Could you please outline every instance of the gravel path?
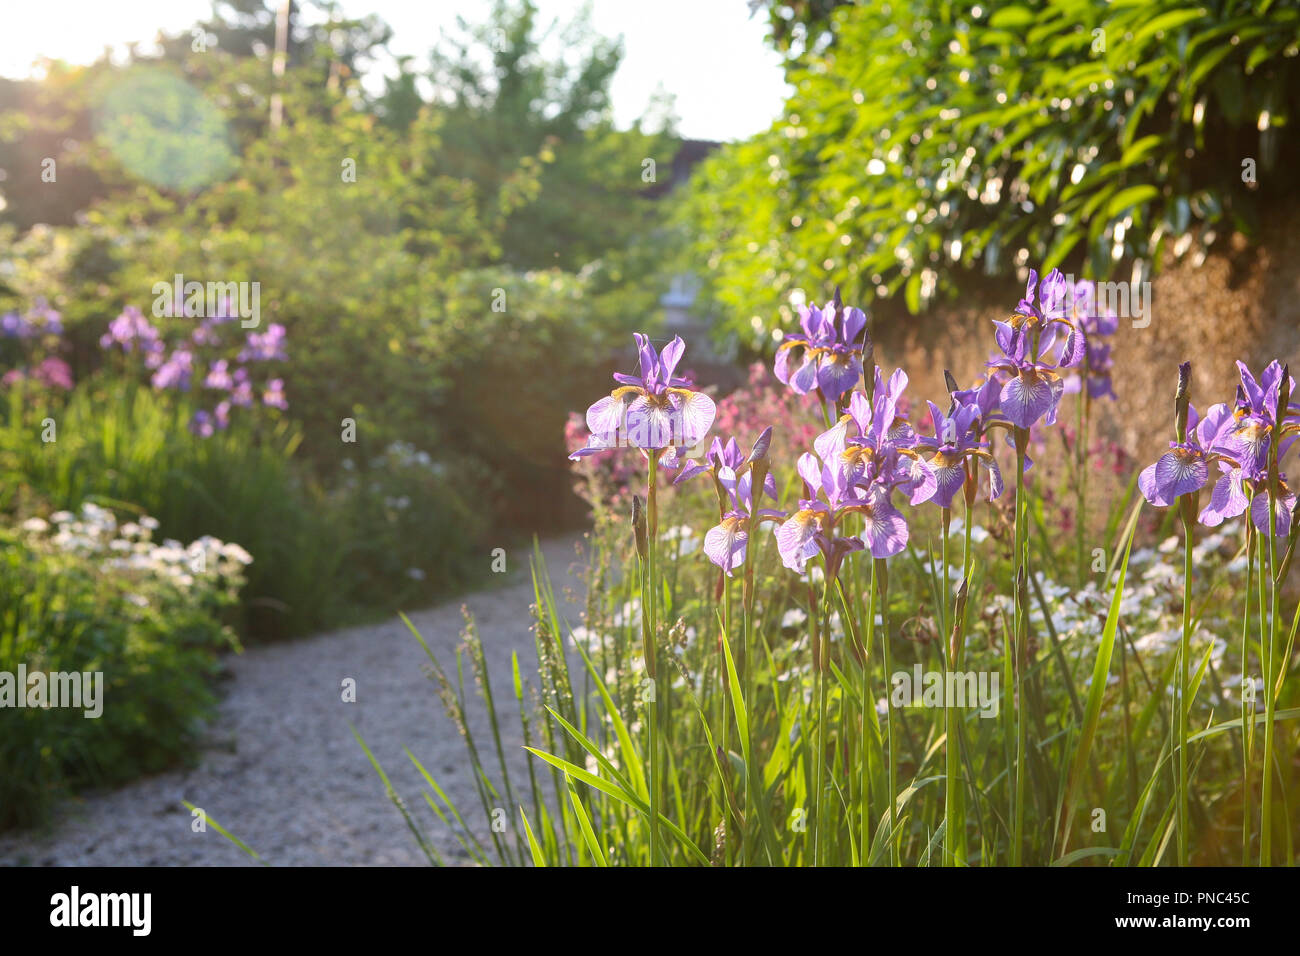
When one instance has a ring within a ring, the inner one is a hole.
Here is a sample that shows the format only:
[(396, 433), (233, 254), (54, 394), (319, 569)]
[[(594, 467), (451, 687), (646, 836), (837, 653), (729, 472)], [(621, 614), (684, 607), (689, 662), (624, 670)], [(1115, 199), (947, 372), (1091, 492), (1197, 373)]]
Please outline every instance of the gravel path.
[[(273, 865), (413, 865), (427, 862), (348, 727), (355, 725), (447, 862), (469, 862), (454, 837), (434, 818), (420, 794), (426, 786), (402, 749), (408, 746), (458, 806), (470, 826), (486, 835), (488, 828), (468, 771), (463, 740), (441, 707), (423, 650), (399, 618), (388, 622), (250, 650), (227, 660), (231, 678), (222, 684), (223, 699), (197, 767), (149, 777), (113, 791), (84, 794), (60, 807), (50, 832), (0, 835), (0, 864), (71, 865), (256, 865), (214, 829), (195, 834), (184, 798), (204, 810)], [(488, 660), (506, 751), (525, 766), (512, 690), (511, 651), (516, 650), (525, 669), (535, 658), (528, 611), (533, 598), (526, 547), (508, 554), (509, 583), (410, 616), (445, 668), (453, 668), (465, 604), (475, 616)], [(549, 540), (542, 547), (558, 598), (572, 595), (564, 613), (576, 625), (582, 590), (574, 536)], [(356, 680), (356, 703), (343, 703), (340, 683), (348, 676)], [(488, 733), (484, 707), (477, 706), (475, 732)], [(517, 810), (506, 808), (512, 826), (518, 821)]]

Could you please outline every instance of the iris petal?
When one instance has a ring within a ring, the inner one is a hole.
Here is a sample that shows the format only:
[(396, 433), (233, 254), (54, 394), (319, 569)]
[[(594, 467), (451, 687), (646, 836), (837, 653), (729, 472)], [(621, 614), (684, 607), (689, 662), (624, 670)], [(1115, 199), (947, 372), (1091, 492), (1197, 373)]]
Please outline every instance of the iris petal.
[(616, 399), (611, 396), (607, 396), (590, 405), (586, 413), (586, 422), (589, 429), (593, 434), (604, 435), (611, 434), (619, 429), (623, 422), (623, 415), (625, 404), (624, 399)]
[(1058, 379), (1055, 383), (1043, 373), (1030, 370), (1021, 372), (1003, 386), (1000, 396), (1001, 411), (1017, 427), (1028, 428), (1044, 416), (1049, 416), (1047, 424), (1055, 422), (1053, 413), (1063, 391), (1063, 384)]
[(807, 511), (800, 511), (779, 526), (775, 533), (778, 549), (784, 565), (791, 570), (801, 573), (805, 570), (807, 561), (818, 554), (820, 549), (816, 539), (818, 528), (814, 513)]
[(730, 577), (734, 569), (739, 567), (744, 563), (749, 535), (741, 520), (736, 516), (728, 516), (720, 525), (713, 527), (704, 537), (704, 552), (712, 562), (723, 570)]
[(885, 501), (875, 507), (869, 514), (864, 514), (864, 522), (862, 539), (874, 558), (884, 558), (891, 557), (899, 553), (906, 547), (911, 532), (903, 515)]
[(712, 425), (716, 414), (716, 406), (708, 396), (699, 392), (693, 392), (686, 396), (673, 396), (681, 399), (678, 410), (681, 422), (681, 438), (684, 445), (693, 446), (702, 441)]

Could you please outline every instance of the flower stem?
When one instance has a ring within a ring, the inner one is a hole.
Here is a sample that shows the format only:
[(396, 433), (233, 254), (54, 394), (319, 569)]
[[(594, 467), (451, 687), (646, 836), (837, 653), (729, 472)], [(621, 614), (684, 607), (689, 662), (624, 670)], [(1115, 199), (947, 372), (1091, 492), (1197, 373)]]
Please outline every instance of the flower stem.
[[(870, 845), (870, 772), (871, 760), (868, 741), (872, 739), (871, 734), (872, 725), (868, 708), (875, 707), (871, 697), (869, 676), (871, 643), (874, 635), (877, 578), (875, 566), (873, 562), (869, 588), (865, 629), (861, 630), (863, 647), (862, 670), (862, 704), (860, 740), (861, 746), (861, 801), (860, 838), (861, 858), (865, 863)], [(886, 675), (886, 686), (888, 686), (888, 675)]]
[(755, 771), (758, 761), (754, 748), (754, 737), (753, 726), (757, 710), (754, 698), (754, 674), (757, 658), (754, 648), (753, 631), (755, 590), (754, 586), (755, 538), (751, 535), (746, 562), (743, 595), (742, 698), (748, 716), (747, 726), (748, 738), (746, 742), (750, 761), (756, 766), (746, 766), (746, 811), (747, 831), (744, 836), (743, 849), (746, 865), (751, 865), (755, 857), (762, 820), (759, 810), (759, 788)]
[(1265, 714), (1262, 791), (1261, 795), (1260, 866), (1271, 867), (1272, 821), (1272, 780), (1274, 772), (1274, 709), (1275, 700), (1273, 674), (1280, 607), (1280, 583), (1277, 578), (1275, 481), (1271, 480), (1268, 495), (1268, 578), (1271, 608), (1267, 632), (1260, 637), (1264, 642), (1264, 672)]
[[(897, 784), (896, 737), (895, 728), (896, 716), (891, 708), (888, 712), (887, 734), (888, 760), (889, 837), (891, 848), (891, 859), (894, 866), (902, 866), (896, 816), (898, 788)], [(888, 576), (885, 558), (873, 559), (873, 574), (877, 583), (882, 623), (882, 634), (881, 638), (886, 686), (891, 682), (892, 665), (891, 661), (888, 598)]]
[(1193, 534), (1190, 512), (1191, 498), (1180, 499), (1185, 540), (1184, 545), (1184, 586), (1181, 637), (1179, 648), (1179, 688), (1177, 696), (1177, 721), (1178, 743), (1176, 810), (1177, 854), (1179, 866), (1188, 866), (1189, 840), (1188, 763), (1189, 679)]
[(828, 559), (824, 567), (821, 633), (814, 659), (818, 717), (816, 739), (814, 803), (814, 830), (813, 865), (821, 865), (825, 845), (823, 821), (824, 800), (826, 785), (826, 768), (825, 764), (827, 725), (826, 673), (830, 638), (830, 618), (834, 576)]
[(1086, 499), (1087, 469), (1086, 456), (1088, 416), (1086, 410), (1088, 402), (1087, 393), (1086, 376), (1081, 375), (1081, 392), (1077, 406), (1076, 446), (1075, 450), (1076, 488), (1076, 571), (1077, 585), (1081, 590), (1084, 585), (1086, 563), (1085, 558), (1085, 532), (1087, 520)]
[(1245, 683), (1249, 678), (1251, 597), (1255, 559), (1255, 543), (1253, 539), (1253, 524), (1248, 518), (1245, 523), (1246, 528), (1247, 575), (1245, 587), (1246, 603), (1242, 629), (1242, 651), (1241, 664), (1242, 686), (1239, 690), (1241, 701), (1243, 769), (1242, 788), (1243, 809), (1242, 814), (1242, 866), (1249, 866), (1253, 815), (1251, 806), (1253, 790), (1250, 778), (1250, 771), (1253, 746), (1253, 707), (1245, 690)]
[(1016, 704), (1016, 727), (1015, 792), (1013, 800), (1013, 834), (1011, 850), (1011, 866), (1020, 866), (1022, 862), (1027, 776), (1025, 766), (1027, 727), (1025, 710), (1024, 677), (1028, 656), (1026, 647), (1028, 626), (1026, 601), (1028, 517), (1025, 490), (1026, 449), (1028, 442), (1028, 429), (1015, 428), (1015, 439), (1017, 459), (1015, 541), (1014, 614), (1014, 632)]
[[(945, 715), (946, 754), (945, 777), (945, 844), (944, 865), (949, 866), (959, 865), (959, 829), (964, 830), (964, 821), (960, 821), (961, 782), (959, 773), (960, 763), (960, 745), (957, 732), (958, 714), (952, 700), (948, 700)], [(946, 656), (947, 670), (955, 674), (959, 662), (955, 629), (948, 624), (948, 538), (950, 531), (951, 507), (942, 507), (941, 512), (941, 545), (942, 577), (940, 635), (951, 633), (954, 639), (949, 645)]]
[(657, 640), (657, 606), (658, 584), (657, 572), (658, 528), (657, 486), (659, 450), (652, 450), (648, 456), (647, 506), (647, 583), (642, 598), (642, 613), (647, 616), (648, 628), (645, 650), (646, 671), (650, 682), (651, 695), (648, 703), (648, 743), (650, 763), (649, 783), (650, 809), (650, 866), (660, 866), (658, 826), (661, 781), (660, 754), (658, 727), (658, 701), (656, 648)]

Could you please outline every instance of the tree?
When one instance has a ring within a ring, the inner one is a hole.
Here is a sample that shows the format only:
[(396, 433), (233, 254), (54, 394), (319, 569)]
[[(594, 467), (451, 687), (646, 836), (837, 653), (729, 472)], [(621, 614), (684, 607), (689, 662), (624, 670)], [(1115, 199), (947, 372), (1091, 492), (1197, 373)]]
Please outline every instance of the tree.
[[(642, 201), (644, 159), (669, 160), (675, 147), (669, 132), (617, 131), (610, 116), (609, 84), (622, 56), (621, 41), (596, 36), (584, 16), (566, 26), (539, 30), (536, 7), (530, 0), (514, 5), (497, 0), (489, 22), (473, 26), (460, 19), (457, 30), (436, 48), (429, 77), (437, 91), (437, 108), (444, 119), (440, 132), (445, 151), (439, 170), (474, 182), (483, 221), (500, 221), (502, 260), (518, 269), (557, 267), (575, 270), (613, 250), (623, 249), (655, 227), (652, 205)], [(546, 44), (554, 37), (562, 55), (547, 56)]]

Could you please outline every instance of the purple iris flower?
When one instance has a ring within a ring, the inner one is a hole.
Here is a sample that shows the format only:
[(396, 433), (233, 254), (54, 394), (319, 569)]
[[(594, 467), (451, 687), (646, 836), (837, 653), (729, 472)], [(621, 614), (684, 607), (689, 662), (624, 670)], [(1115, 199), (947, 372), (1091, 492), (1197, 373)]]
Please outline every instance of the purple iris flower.
[[(1270, 492), (1275, 505), (1275, 535), (1288, 535), (1296, 496), (1289, 488), (1284, 474), (1274, 468), (1276, 479), (1270, 479), (1271, 466), (1284, 457), (1300, 427), (1295, 406), (1281, 408), (1283, 390), (1289, 397), (1295, 386), (1285, 366), (1273, 361), (1257, 381), (1245, 364), (1238, 362), (1241, 379), (1234, 408), (1218, 403), (1198, 422), (1195, 407), (1187, 406), (1186, 440), (1171, 442), (1169, 451), (1139, 475), (1139, 486), (1145, 498), (1157, 506), (1173, 506), (1181, 496), (1198, 493), (1210, 480), (1210, 466), (1215, 464), (1218, 472), (1207, 505), (1199, 512), (1198, 521), (1211, 528), (1247, 512), (1260, 532), (1268, 534)], [(1190, 372), (1189, 362), (1180, 366), (1180, 395)]]
[(1279, 440), (1278, 453), (1279, 460), (1284, 456), (1292, 441), (1288, 418), (1294, 419), (1296, 411), (1294, 406), (1277, 413), (1284, 376), (1290, 394), (1294, 393), (1295, 382), (1277, 361), (1271, 362), (1257, 381), (1245, 364), (1237, 361), (1241, 382), (1238, 388), (1236, 406), (1233, 413), (1235, 428), (1221, 439), (1219, 449), (1235, 458), (1248, 480), (1257, 481), (1265, 479), (1272, 441)]
[(161, 350), (162, 345), (158, 332), (144, 316), (139, 309), (133, 306), (127, 306), (120, 315), (110, 322), (107, 332), (100, 338), (100, 346), (106, 349), (118, 344), (127, 353), (131, 353), (138, 344), (143, 351), (154, 353)]
[[(797, 462), (797, 470), (803, 479), (805, 496), (800, 499), (798, 510), (776, 529), (778, 551), (786, 567), (803, 574), (808, 560), (820, 554), (825, 557), (828, 565), (828, 578), (833, 578), (844, 555), (864, 548), (861, 538), (835, 535), (836, 525), (848, 507), (865, 503), (864, 495), (853, 480), (850, 467), (842, 462), (831, 465), (824, 464), (813, 453), (804, 453)], [(906, 541), (906, 523), (898, 515), (902, 525), (903, 545)], [(882, 522), (888, 518), (883, 511), (880, 516)]]
[(874, 369), (874, 402), (869, 401), (866, 395), (859, 391), (853, 392), (836, 424), (815, 439), (814, 448), (824, 460), (840, 457), (856, 461), (858, 467), (854, 477), (861, 477), (867, 458), (883, 451), (885, 445), (906, 449), (916, 445), (916, 435), (900, 408), (908, 378), (903, 369), (896, 369), (887, 381), (878, 365)]
[(270, 379), (263, 397), (263, 401), (264, 405), (281, 409), (288, 409), (288, 403), (284, 393), (284, 384), (281, 378)]
[[(991, 369), (988, 375), (968, 389), (952, 390), (950, 395), (954, 403), (961, 405), (973, 405), (978, 411), (979, 415), (976, 426), (982, 432), (999, 410), (1001, 390), (1005, 382), (1000, 379), (1008, 377)], [(996, 353), (990, 356), (990, 364), (996, 362)]]
[(917, 454), (888, 443), (876, 457), (874, 470), (867, 472), (863, 494), (864, 502), (849, 509), (860, 515), (863, 521), (862, 540), (875, 558), (892, 557), (906, 546), (910, 533), (906, 518), (893, 504), (892, 495), (896, 489), (908, 496), (910, 504), (916, 505), (931, 499), (937, 490), (937, 482), (931, 468)]
[(1296, 420), (1298, 409), (1293, 405), (1279, 409), (1284, 385), (1288, 396), (1294, 393), (1295, 384), (1287, 369), (1275, 361), (1268, 366), (1257, 381), (1246, 365), (1239, 361), (1238, 366), (1241, 378), (1235, 406), (1226, 426), (1217, 437), (1213, 450), (1220, 459), (1220, 475), (1212, 492), (1210, 503), (1198, 517), (1202, 523), (1213, 526), (1242, 513), (1249, 507), (1252, 520), (1261, 533), (1268, 533), (1269, 494), (1271, 490), (1275, 505), (1275, 534), (1286, 535), (1290, 528), (1290, 512), (1296, 500), (1279, 468), (1276, 481), (1270, 488), (1269, 462), (1274, 453), (1279, 464), (1289, 450), (1300, 427)]
[[(870, 403), (864, 394), (855, 390), (838, 422), (814, 441), (816, 455), (806, 454), (799, 459), (798, 469), (806, 488), (798, 511), (777, 530), (778, 548), (787, 567), (802, 571), (808, 558), (822, 552), (834, 572), (845, 554), (867, 547), (875, 558), (890, 557), (905, 548), (910, 533), (905, 516), (892, 504), (895, 489), (908, 495), (912, 505), (931, 499), (937, 488), (936, 476), (914, 448), (918, 438), (898, 409), (908, 378), (900, 368), (885, 382), (879, 367), (875, 369), (875, 401)], [(836, 536), (835, 531), (842, 516), (856, 513), (864, 523), (859, 537)]]
[(176, 348), (158, 368), (151, 380), (153, 387), (157, 389), (177, 388), (188, 391), (193, 370), (193, 354), (185, 348)]
[[(827, 400), (834, 401), (857, 385), (863, 374), (863, 356), (865, 342), (859, 341), (866, 326), (866, 315), (860, 308), (842, 306), (836, 294), (836, 300), (819, 310), (815, 305), (806, 305), (800, 309), (801, 332), (787, 335), (777, 350), (774, 366), (775, 377), (800, 395), (819, 389)], [(792, 370), (792, 359), (798, 352), (798, 366)]]
[(206, 410), (199, 410), (194, 413), (189, 425), (189, 430), (198, 437), (205, 438), (211, 437), (214, 431), (211, 415)]
[(616, 373), (613, 378), (621, 385), (587, 409), (586, 421), (591, 433), (587, 446), (574, 452), (569, 458), (576, 459), (612, 448), (633, 447), (649, 450), (660, 450), (672, 447), (693, 447), (702, 441), (712, 424), (716, 411), (714, 403), (707, 395), (693, 390), (688, 379), (676, 377), (674, 373), (686, 346), (677, 336), (658, 354), (646, 335), (635, 333), (640, 362), (640, 376)]
[[(715, 436), (709, 450), (702, 461), (686, 459), (681, 460), (681, 470), (674, 479), (673, 484), (680, 484), (702, 474), (708, 474), (720, 481), (721, 469), (729, 469), (735, 474), (743, 473), (754, 461), (765, 459), (770, 446), (772, 429), (769, 425), (760, 435), (748, 457), (741, 449), (734, 437), (723, 443), (720, 437)], [(770, 472), (765, 475), (763, 491), (770, 499), (777, 500), (778, 496), (774, 476)]]
[(1083, 381), (1078, 377), (1071, 377), (1065, 384), (1066, 393), (1075, 393), (1086, 387), (1088, 397), (1095, 400), (1104, 397), (1117, 399), (1112, 387), (1111, 372), (1113, 365), (1111, 345), (1103, 341), (1118, 331), (1118, 316), (1111, 310), (1100, 312), (1095, 283), (1089, 280), (1079, 280), (1071, 287), (1067, 287), (1064, 305), (1066, 317), (1084, 333), (1086, 346), (1081, 370)]
[(815, 439), (814, 448), (823, 460), (843, 463), (849, 470), (851, 480), (864, 487), (874, 482), (885, 482), (890, 490), (898, 488), (908, 494), (912, 504), (918, 504), (932, 497), (936, 486), (933, 473), (914, 449), (917, 444), (917, 436), (899, 408), (908, 379), (906, 373), (899, 368), (885, 381), (880, 369), (875, 367), (875, 403), (869, 403), (865, 395), (855, 391), (847, 404), (846, 412), (832, 428)]
[(988, 449), (989, 443), (978, 440), (976, 428), (981, 417), (981, 409), (976, 403), (958, 404), (945, 416), (933, 402), (928, 402), (935, 431), (935, 437), (918, 437), (918, 444), (934, 451), (927, 463), (935, 475), (936, 489), (931, 501), (943, 508), (950, 508), (954, 497), (962, 488), (968, 477), (968, 464), (972, 459), (985, 467), (989, 472), (990, 498), (995, 500), (1004, 490), (1003, 480), (995, 459)]
[[(1015, 427), (1028, 428), (1041, 419), (1048, 425), (1054, 424), (1065, 385), (1057, 369), (1075, 367), (1083, 360), (1087, 338), (1065, 315), (1066, 282), (1058, 270), (1053, 269), (1040, 283), (1035, 270), (1030, 271), (1026, 294), (1009, 322), (995, 321), (997, 343), (1004, 356), (989, 362), (990, 369), (1010, 375), (999, 395), (999, 410)], [(1054, 362), (1047, 360), (1056, 341), (1058, 324), (1069, 329)]]
[(34, 330), (29, 322), (16, 312), (9, 312), (0, 317), (0, 335), (6, 338), (26, 338), (33, 334)]
[(251, 382), (247, 370), (241, 366), (234, 370), (232, 377), (234, 384), (231, 390), (231, 401), (235, 406), (248, 407), (254, 405), (254, 396)]
[[(61, 313), (54, 309), (43, 299), (37, 299), (35, 304), (28, 314), (29, 321), (39, 319), (40, 334), (61, 335), (63, 330), (61, 320)], [(36, 323), (32, 322), (33, 335), (36, 331)]]
[(787, 517), (783, 510), (754, 508), (753, 483), (753, 471), (747, 470), (738, 476), (731, 467), (724, 465), (717, 469), (717, 480), (728, 496), (730, 507), (723, 515), (719, 524), (705, 534), (704, 551), (710, 560), (729, 576), (745, 562), (750, 531), (757, 528), (763, 521), (778, 521)]
[[(1211, 407), (1204, 418), (1199, 420), (1195, 408), (1189, 405), (1187, 426), (1188, 438), (1183, 442), (1171, 441), (1167, 452), (1155, 463), (1142, 470), (1137, 484), (1143, 495), (1151, 504), (1162, 507), (1172, 506), (1180, 496), (1198, 491), (1209, 481), (1209, 465), (1215, 447), (1234, 426), (1233, 418), (1226, 405), (1221, 403)], [(1230, 479), (1225, 476), (1226, 483), (1221, 490), (1217, 484), (1213, 498), (1218, 499), (1220, 505), (1211, 514), (1218, 519), (1203, 523), (1217, 525), (1226, 517), (1236, 516), (1246, 509), (1246, 499), (1242, 495), (1240, 508), (1229, 515), (1220, 509), (1236, 507), (1231, 493), (1232, 485), (1240, 492), (1240, 478)], [(1237, 471), (1231, 462), (1221, 461), (1232, 471)], [(1213, 503), (1202, 512), (1203, 517), (1214, 508)]]
[(228, 370), (228, 360), (220, 359), (213, 362), (203, 384), (205, 388), (225, 391), (231, 388), (233, 384), (233, 379)]
[(247, 336), (246, 345), (237, 358), (238, 362), (259, 361), (288, 360), (284, 348), (286, 333), (285, 327), (278, 323), (271, 323), (265, 333), (251, 333)]
[[(867, 463), (867, 470), (859, 474), (855, 462), (843, 461), (836, 467), (820, 466), (817, 456), (805, 453), (797, 467), (804, 480), (807, 497), (800, 501), (800, 509), (777, 530), (778, 548), (787, 567), (801, 572), (807, 559), (819, 552), (826, 555), (832, 576), (846, 553), (867, 548), (875, 559), (890, 557), (904, 550), (910, 535), (907, 519), (892, 503), (892, 491), (911, 489), (912, 503), (928, 499), (934, 492), (935, 484), (925, 465), (916, 458), (908, 458), (894, 445), (886, 443), (878, 454), (872, 453)], [(860, 535), (853, 537), (835, 535), (840, 519), (849, 514), (857, 514), (864, 524)], [(819, 493), (825, 498), (824, 502), (812, 496)]]

